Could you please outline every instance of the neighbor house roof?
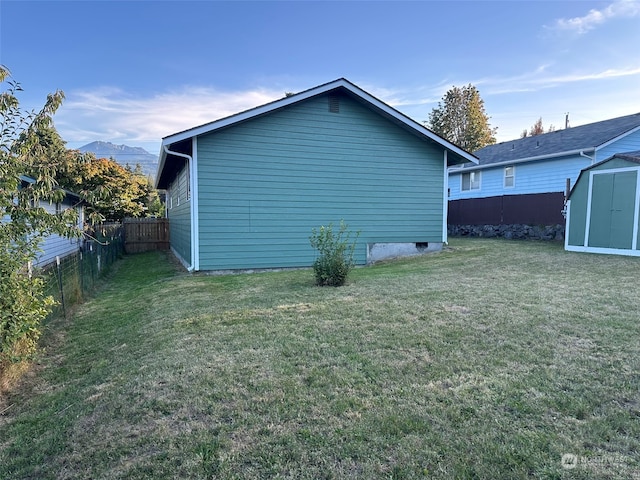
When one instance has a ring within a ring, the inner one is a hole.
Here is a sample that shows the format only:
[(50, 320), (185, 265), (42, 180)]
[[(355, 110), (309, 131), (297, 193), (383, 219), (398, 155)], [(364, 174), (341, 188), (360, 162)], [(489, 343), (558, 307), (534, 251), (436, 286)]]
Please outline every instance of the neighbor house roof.
[[(84, 200), (77, 194), (68, 190), (59, 187), (55, 187), (55, 190), (59, 190), (64, 192), (66, 198), (67, 198), (73, 202), (80, 203), (84, 203)], [(34, 184), (38, 181), (31, 176), (20, 175), (21, 187), (25, 187), (30, 184)]]
[(391, 107), (344, 78), (341, 78), (293, 95), (205, 124), (164, 137), (162, 143), (159, 159), (158, 172), (156, 179), (157, 185), (161, 183), (162, 175), (167, 155), (165, 148), (173, 144), (201, 135), (210, 133), (220, 129), (246, 121), (316, 96), (339, 90), (348, 94), (356, 100), (376, 111), (398, 125), (419, 136), (440, 145), (449, 152), (449, 165), (470, 162), (477, 165), (478, 160), (475, 156), (441, 137), (417, 122)]
[(479, 165), (472, 165), (467, 168), (478, 169), (510, 163), (515, 163), (572, 155), (577, 155), (581, 152), (587, 154), (640, 129), (640, 113), (634, 114), (593, 123), (500, 143), (482, 148), (474, 153), (479, 159)]

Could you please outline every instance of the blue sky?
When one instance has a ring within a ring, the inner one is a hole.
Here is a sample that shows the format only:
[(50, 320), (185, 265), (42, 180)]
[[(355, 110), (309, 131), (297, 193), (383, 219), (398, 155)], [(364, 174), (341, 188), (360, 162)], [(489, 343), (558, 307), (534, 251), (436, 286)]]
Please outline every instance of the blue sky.
[(322, 1), (251, 2), (191, 1), (58, 1), (0, 0), (0, 61), (23, 87), (22, 105), (31, 109), (42, 105), (48, 92), (63, 90), (67, 98), (55, 117), (56, 126), (71, 149), (97, 139), (141, 147), (158, 154), (162, 137), (283, 97), (285, 92), (299, 92), (342, 76), (419, 122), (423, 122), (449, 88), (471, 84), (477, 86), (500, 142), (513, 139), (542, 116), (544, 126), (564, 127), (566, 112), (572, 126), (640, 112), (640, 0), (570, 1)]

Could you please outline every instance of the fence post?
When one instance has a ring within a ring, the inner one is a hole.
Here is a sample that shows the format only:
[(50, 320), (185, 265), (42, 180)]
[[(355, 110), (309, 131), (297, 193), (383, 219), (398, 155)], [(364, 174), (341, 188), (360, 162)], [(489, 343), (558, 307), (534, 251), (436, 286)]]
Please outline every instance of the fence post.
[(66, 319), (66, 310), (64, 294), (64, 289), (63, 285), (62, 272), (60, 258), (59, 256), (56, 256), (56, 261), (58, 281), (61, 299), (61, 300), (63, 315)]

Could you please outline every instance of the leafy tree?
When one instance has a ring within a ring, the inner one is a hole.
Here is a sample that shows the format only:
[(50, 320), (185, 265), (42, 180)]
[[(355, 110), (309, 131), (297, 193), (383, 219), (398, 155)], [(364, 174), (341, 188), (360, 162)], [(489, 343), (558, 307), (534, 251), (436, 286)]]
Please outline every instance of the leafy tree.
[(489, 118), (485, 112), (484, 103), (477, 88), (471, 84), (460, 88), (455, 86), (448, 90), (437, 107), (433, 109), (426, 124), (435, 133), (466, 150), (472, 152), (496, 142), (495, 135), (498, 129), (490, 127)]
[[(28, 358), (36, 351), (36, 343), (40, 335), (39, 324), (50, 311), (54, 300), (44, 296), (42, 279), (28, 273), (28, 263), (35, 258), (44, 237), (53, 233), (69, 237), (82, 234), (76, 226), (76, 213), (72, 208), (55, 214), (49, 213), (41, 206), (43, 202), (59, 203), (64, 199), (64, 192), (56, 187), (56, 176), (60, 159), (55, 156), (46, 159), (48, 155), (60, 153), (51, 147), (55, 140), (52, 116), (61, 104), (65, 94), (60, 91), (50, 94), (41, 110), (28, 112), (21, 109), (17, 95), (22, 89), (12, 78), (7, 68), (0, 65), (0, 82), (3, 86), (0, 98), (0, 373), (11, 362)], [(27, 180), (24, 175), (31, 175), (35, 181)]]
[(62, 188), (72, 191), (77, 194), (87, 202), (85, 209), (89, 222), (93, 224), (100, 223), (105, 220), (119, 221), (126, 217), (154, 216), (163, 216), (164, 208), (151, 181), (142, 171), (142, 167), (138, 164), (133, 171), (129, 165), (123, 167), (113, 159), (101, 158), (97, 159), (93, 153), (83, 153), (77, 150), (70, 150), (65, 147), (65, 143), (53, 126), (45, 126), (35, 134), (40, 148), (24, 174), (39, 175), (43, 172)]
[(542, 118), (540, 117), (534, 124), (531, 128), (529, 132), (529, 136), (534, 136), (539, 135), (544, 133), (544, 128), (542, 122)]
[(147, 178), (134, 175), (132, 171), (120, 165), (115, 160), (103, 158), (98, 159), (92, 154), (83, 154), (73, 152), (69, 154), (84, 160), (75, 162), (69, 171), (59, 178), (60, 184), (66, 188), (79, 194), (88, 201), (87, 212), (94, 222), (98, 220), (119, 221), (126, 217), (139, 217), (144, 215), (146, 197), (148, 193), (146, 189)]
[[(528, 136), (535, 136), (540, 135), (545, 133), (544, 126), (543, 127), (542, 117), (540, 117), (528, 131), (525, 128), (521, 134), (521, 138), (524, 138)], [(547, 133), (555, 131), (555, 127), (552, 123), (548, 128)]]
[(112, 221), (121, 221), (124, 217), (162, 216), (164, 209), (150, 179), (143, 174), (141, 169), (137, 167), (133, 171), (129, 166), (123, 167), (113, 159), (97, 158), (91, 153), (82, 153), (76, 150), (67, 150), (66, 154), (68, 161), (58, 177), (59, 185), (78, 194), (89, 203), (86, 207), (87, 215), (92, 223), (98, 223), (105, 220)]

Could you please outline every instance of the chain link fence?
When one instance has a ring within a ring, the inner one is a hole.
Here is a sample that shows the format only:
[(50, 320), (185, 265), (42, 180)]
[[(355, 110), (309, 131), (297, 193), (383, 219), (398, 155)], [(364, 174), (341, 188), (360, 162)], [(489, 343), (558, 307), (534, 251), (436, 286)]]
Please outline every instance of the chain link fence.
[(118, 224), (103, 224), (89, 230), (80, 250), (75, 253), (62, 258), (56, 257), (56, 261), (42, 268), (40, 273), (45, 281), (45, 295), (51, 295), (57, 302), (51, 315), (58, 316), (66, 316), (71, 306), (81, 302), (94, 290), (97, 280), (108, 272), (113, 264), (124, 255), (124, 235), (122, 226)]

